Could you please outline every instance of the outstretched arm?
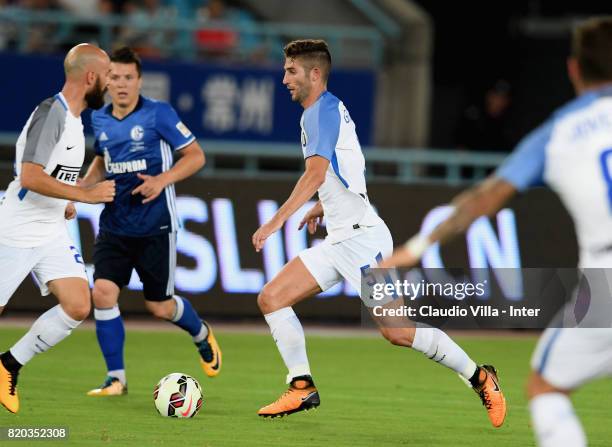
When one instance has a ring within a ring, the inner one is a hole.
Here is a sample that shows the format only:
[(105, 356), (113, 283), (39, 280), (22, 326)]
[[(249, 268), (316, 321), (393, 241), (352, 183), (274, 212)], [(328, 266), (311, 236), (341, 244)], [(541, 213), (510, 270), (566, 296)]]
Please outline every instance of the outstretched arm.
[(513, 185), (504, 180), (495, 177), (486, 180), (482, 183), (458, 195), (451, 203), (454, 209), (453, 213), (444, 221), (435, 228), (429, 237), (430, 243), (440, 242), (444, 243), (465, 232), (476, 219), (482, 216), (491, 216), (501, 209), (503, 205), (515, 195), (516, 191)]
[(260, 227), (254, 234), (252, 238), (252, 242), (257, 252), (262, 249), (266, 239), (272, 234), (282, 227), (285, 221), (309, 200), (324, 182), (327, 169), (330, 161), (323, 157), (315, 155), (306, 159), (306, 169), (304, 173), (297, 182), (290, 196), (270, 220), (270, 221)]
[(397, 266), (412, 266), (418, 263), (421, 257), (431, 244), (438, 242), (444, 243), (465, 232), (476, 219), (482, 216), (490, 216), (497, 212), (506, 202), (516, 194), (517, 190), (512, 184), (498, 177), (491, 177), (480, 184), (456, 196), (451, 203), (454, 209), (451, 215), (441, 223), (428, 235), (416, 235), (403, 245), (395, 250), (392, 256), (379, 264), (380, 268), (385, 268)]

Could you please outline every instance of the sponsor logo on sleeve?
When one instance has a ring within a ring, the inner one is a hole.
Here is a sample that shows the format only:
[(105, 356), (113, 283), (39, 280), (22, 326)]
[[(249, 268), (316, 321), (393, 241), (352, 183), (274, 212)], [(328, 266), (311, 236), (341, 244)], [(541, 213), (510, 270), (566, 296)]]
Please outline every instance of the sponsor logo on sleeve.
[(192, 135), (190, 131), (182, 122), (178, 122), (176, 125), (176, 127), (182, 135), (186, 138), (190, 137)]
[(76, 184), (81, 168), (80, 166), (66, 166), (58, 164), (54, 169), (51, 174), (51, 176), (56, 178), (60, 182), (68, 184)]

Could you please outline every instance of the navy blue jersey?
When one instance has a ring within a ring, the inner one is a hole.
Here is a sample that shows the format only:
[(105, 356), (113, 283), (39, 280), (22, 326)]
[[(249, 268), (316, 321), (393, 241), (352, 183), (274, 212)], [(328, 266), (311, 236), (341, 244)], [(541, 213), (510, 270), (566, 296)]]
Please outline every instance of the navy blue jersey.
[(169, 104), (141, 96), (135, 109), (121, 120), (112, 115), (112, 103), (92, 113), (92, 124), (95, 140), (94, 147), (97, 155), (103, 156), (107, 179), (116, 181), (116, 195), (114, 201), (106, 204), (100, 218), (100, 230), (120, 235), (139, 237), (149, 236), (176, 231), (179, 226), (176, 209), (174, 185), (170, 185), (153, 201), (143, 204), (144, 197), (140, 194), (132, 195), (132, 191), (143, 182), (137, 177), (138, 173), (154, 176), (171, 169), (173, 162), (173, 151), (180, 150), (196, 139), (179, 118), (176, 112)]

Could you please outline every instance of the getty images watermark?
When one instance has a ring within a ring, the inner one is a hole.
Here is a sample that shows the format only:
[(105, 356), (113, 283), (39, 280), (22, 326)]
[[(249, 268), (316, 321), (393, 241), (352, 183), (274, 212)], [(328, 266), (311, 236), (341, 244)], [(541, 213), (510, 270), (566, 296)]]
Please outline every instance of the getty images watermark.
[(483, 329), (539, 329), (554, 327), (611, 328), (612, 322), (612, 269), (538, 268), (510, 269), (436, 269), (418, 268), (413, 270), (369, 269), (363, 272), (361, 288), (362, 305), (362, 322), (367, 325), (372, 318), (379, 326), (398, 327), (423, 323), (442, 328)]
[(437, 302), (430, 304), (423, 303), (415, 307), (406, 305), (396, 306), (386, 306), (385, 304), (396, 299), (402, 297), (411, 301), (424, 298), (445, 298), (460, 301), (468, 300), (472, 298), (481, 298), (490, 296), (487, 287), (488, 281), (476, 282), (461, 282), (433, 283), (422, 280), (418, 282), (398, 279), (392, 282), (376, 283), (372, 284), (371, 300), (386, 303), (372, 306), (372, 314), (376, 317), (422, 317), (426, 318), (451, 317), (498, 317), (502, 315), (508, 315), (512, 317), (536, 317), (540, 315), (541, 308), (533, 308), (512, 304), (504, 308), (499, 308), (488, 303), (469, 304), (465, 306), (458, 305), (442, 306)]

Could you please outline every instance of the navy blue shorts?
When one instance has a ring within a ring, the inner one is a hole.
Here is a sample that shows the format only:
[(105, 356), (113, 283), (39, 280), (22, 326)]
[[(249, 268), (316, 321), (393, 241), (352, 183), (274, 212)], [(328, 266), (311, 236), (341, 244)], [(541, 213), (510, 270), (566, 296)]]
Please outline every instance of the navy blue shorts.
[(94, 280), (103, 279), (112, 281), (121, 289), (129, 283), (134, 268), (142, 281), (145, 299), (151, 301), (164, 301), (171, 298), (174, 293), (174, 275), (176, 264), (176, 233), (170, 233), (145, 237), (131, 237), (100, 231), (95, 241), (93, 258), (95, 267)]

